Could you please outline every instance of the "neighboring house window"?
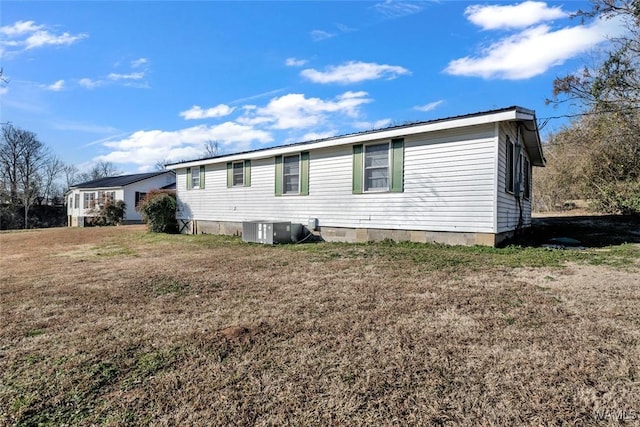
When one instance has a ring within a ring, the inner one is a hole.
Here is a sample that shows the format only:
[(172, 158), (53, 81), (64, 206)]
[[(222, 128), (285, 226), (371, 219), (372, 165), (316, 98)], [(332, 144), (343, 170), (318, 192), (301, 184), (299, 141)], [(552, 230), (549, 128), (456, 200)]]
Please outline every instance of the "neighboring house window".
[(239, 186), (250, 187), (251, 185), (251, 160), (243, 160), (245, 161), (229, 162), (227, 164), (227, 188), (236, 187), (241, 187)]
[(507, 134), (506, 141), (506, 165), (505, 188), (507, 192), (512, 193), (514, 192), (515, 170), (515, 155), (514, 157), (515, 146), (511, 140), (511, 139)]
[(403, 192), (404, 188), (404, 139), (394, 139), (389, 143), (362, 145), (357, 145), (353, 146), (353, 194), (360, 194), (366, 192), (379, 192), (383, 191), (396, 192)]
[(85, 192), (84, 195), (83, 205), (84, 209), (93, 209), (95, 206), (95, 193), (93, 192)]
[(522, 174), (524, 183), (523, 181), (524, 198), (528, 200), (531, 198), (531, 169), (530, 162), (524, 155), (522, 158), (523, 172)]
[(74, 208), (77, 209), (80, 207), (80, 196), (79, 194), (75, 194), (74, 197)]
[(287, 195), (309, 195), (309, 152), (301, 152), (303, 153), (292, 155), (275, 157), (275, 192), (276, 196)]
[(135, 207), (138, 207), (140, 202), (141, 201), (143, 200), (147, 193), (145, 192), (135, 192)]
[(186, 181), (187, 189), (205, 189), (205, 166), (201, 166), (199, 167), (190, 167), (186, 169)]
[(98, 203), (103, 204), (107, 202), (113, 202), (115, 198), (115, 191), (99, 191), (98, 194)]

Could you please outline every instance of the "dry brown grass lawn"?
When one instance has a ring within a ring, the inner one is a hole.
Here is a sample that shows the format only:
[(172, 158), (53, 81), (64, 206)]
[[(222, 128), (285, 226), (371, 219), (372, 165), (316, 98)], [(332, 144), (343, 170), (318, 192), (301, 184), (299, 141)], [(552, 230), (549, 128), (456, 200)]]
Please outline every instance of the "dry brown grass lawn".
[(628, 245), (582, 252), (506, 248), (501, 250), (414, 245), (371, 244), (367, 245), (312, 244), (272, 247), (243, 244), (237, 239), (217, 236), (149, 235), (140, 227), (86, 228), (0, 233), (0, 424), (13, 425), (460, 425), (617, 425), (620, 416), (630, 425), (640, 424), (640, 247)]

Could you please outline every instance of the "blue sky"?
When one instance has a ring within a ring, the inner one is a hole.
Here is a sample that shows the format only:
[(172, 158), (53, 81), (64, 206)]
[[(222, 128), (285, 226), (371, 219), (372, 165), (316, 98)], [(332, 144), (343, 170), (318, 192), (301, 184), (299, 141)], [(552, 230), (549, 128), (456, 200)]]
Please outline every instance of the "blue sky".
[[(35, 132), (60, 158), (82, 169), (99, 160), (111, 161), (123, 172), (151, 171), (157, 162), (193, 159), (202, 155), (207, 140), (218, 141), (223, 154), (379, 128), (409, 121), (428, 120), (516, 105), (536, 110), (538, 119), (565, 114), (568, 110), (544, 105), (555, 77), (576, 71), (622, 27), (614, 21), (579, 22), (568, 14), (591, 5), (581, 1), (549, 2), (387, 1), (223, 2), (122, 1), (118, 2), (3, 1), (1, 5), (0, 48), (3, 71), (9, 83), (0, 89), (1, 121)], [(560, 126), (564, 121), (551, 119), (541, 135)]]

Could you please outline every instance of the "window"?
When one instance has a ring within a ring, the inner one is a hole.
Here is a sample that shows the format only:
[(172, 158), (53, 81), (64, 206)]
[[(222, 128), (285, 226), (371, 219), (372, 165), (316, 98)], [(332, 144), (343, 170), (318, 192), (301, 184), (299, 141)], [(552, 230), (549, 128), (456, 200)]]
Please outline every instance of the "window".
[(205, 189), (205, 166), (203, 166), (186, 168), (186, 185), (187, 189)]
[(362, 145), (353, 145), (353, 194), (360, 194), (366, 192), (379, 192), (383, 191), (394, 192), (404, 192), (404, 139), (394, 139), (389, 143)]
[(505, 187), (506, 191), (512, 193), (514, 192), (515, 170), (515, 155), (514, 157), (515, 146), (507, 134), (506, 141), (506, 164)]
[(143, 200), (147, 193), (145, 192), (135, 192), (135, 207), (138, 207), (140, 202)]
[(115, 199), (115, 191), (99, 191), (98, 194), (98, 203), (100, 204), (104, 204), (107, 202), (113, 202)]
[(299, 154), (294, 156), (284, 156), (283, 175), (283, 194), (299, 194)]
[(198, 168), (193, 168), (191, 172), (191, 188), (197, 189), (200, 185), (200, 169)]
[(95, 206), (95, 193), (93, 192), (85, 192), (84, 195), (83, 205), (84, 209), (93, 209)]
[(275, 161), (275, 192), (276, 196), (280, 196), (284, 194), (289, 195), (309, 195), (309, 152), (303, 152), (299, 154), (284, 156), (276, 156)]
[(531, 197), (531, 170), (530, 161), (524, 156), (522, 156), (522, 161), (523, 169), (522, 173), (523, 179), (524, 198), (528, 201)]
[(364, 147), (364, 191), (387, 191), (389, 188), (389, 147), (387, 143), (383, 144), (369, 145)]
[(79, 194), (75, 194), (74, 197), (74, 208), (77, 209), (80, 207), (80, 196)]
[(235, 186), (243, 186), (244, 184), (244, 166), (243, 162), (234, 162), (233, 164), (233, 168), (232, 185)]
[(245, 161), (229, 162), (227, 164), (227, 188), (236, 187), (251, 187), (251, 160), (243, 160)]

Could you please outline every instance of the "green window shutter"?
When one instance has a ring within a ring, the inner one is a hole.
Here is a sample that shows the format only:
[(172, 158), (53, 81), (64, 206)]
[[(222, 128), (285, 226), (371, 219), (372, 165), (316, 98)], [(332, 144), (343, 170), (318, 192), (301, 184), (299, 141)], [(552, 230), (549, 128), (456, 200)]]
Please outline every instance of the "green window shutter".
[(227, 170), (227, 188), (231, 188), (233, 185), (233, 163), (231, 162), (227, 162), (226, 166)]
[(188, 190), (191, 189), (191, 169), (189, 166), (186, 170), (186, 187)]
[(390, 174), (391, 178), (390, 192), (403, 192), (404, 170), (403, 171), (404, 163), (404, 139), (394, 139), (392, 142), (392, 150), (391, 157), (392, 155), (391, 167), (392, 169)]
[(283, 164), (282, 166), (283, 157), (280, 155), (275, 157), (275, 195), (280, 197), (283, 193)]
[(205, 189), (205, 166), (203, 165), (201, 166), (200, 167), (200, 184), (199, 188), (201, 189)]
[(245, 160), (244, 163), (244, 186), (246, 187), (250, 187), (251, 185), (251, 160)]
[(363, 193), (363, 145), (353, 145), (353, 167), (352, 188), (353, 194), (359, 194)]
[(300, 195), (309, 195), (309, 152), (301, 152), (300, 179)]

